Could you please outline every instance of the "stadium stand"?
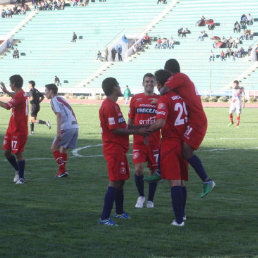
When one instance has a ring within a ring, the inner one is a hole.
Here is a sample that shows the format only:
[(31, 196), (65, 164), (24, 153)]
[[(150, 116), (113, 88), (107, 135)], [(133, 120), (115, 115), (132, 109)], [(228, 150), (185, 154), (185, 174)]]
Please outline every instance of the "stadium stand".
[[(220, 49), (213, 48), (212, 36), (239, 38), (242, 33), (233, 33), (233, 26), (236, 20), (240, 20), (241, 15), (251, 13), (255, 20), (254, 24), (246, 27), (256, 33), (252, 40), (243, 40), (240, 46), (246, 50), (251, 45), (256, 47), (258, 28), (258, 2), (254, 0), (246, 0), (244, 6), (242, 0), (184, 0), (178, 1), (168, 14), (158, 21), (148, 33), (153, 39), (173, 36), (176, 42), (174, 49), (156, 49), (154, 41), (142, 51), (122, 62), (111, 62), (107, 64), (96, 60), (98, 49), (103, 53), (106, 47), (122, 35), (141, 34), (145, 29), (172, 1), (167, 1), (168, 5), (158, 4), (152, 0), (111, 0), (104, 2), (91, 3), (86, 7), (67, 7), (62, 11), (41, 11), (13, 37), (22, 42), (17, 46), (20, 52), (26, 55), (14, 61), (10, 52), (0, 61), (0, 79), (7, 81), (10, 74), (17, 73), (22, 74), (26, 81), (34, 79), (39, 87), (54, 81), (54, 76), (58, 75), (61, 81), (61, 91), (88, 92), (95, 88), (97, 93), (101, 91), (101, 81), (108, 76), (117, 77), (122, 88), (129, 85), (133, 93), (141, 91), (141, 82), (143, 74), (147, 72), (152, 72), (163, 67), (165, 62), (169, 58), (175, 58), (179, 60), (183, 71), (189, 75), (203, 95), (209, 94), (222, 95), (227, 94), (226, 89), (227, 85), (251, 66), (252, 62), (247, 58), (237, 58), (234, 62), (232, 57), (223, 62), (219, 59)], [(208, 26), (202, 27), (196, 26), (196, 22), (200, 19), (202, 15), (215, 21), (215, 30), (208, 30)], [(258, 87), (254, 83), (252, 77), (258, 75), (256, 70), (246, 81), (247, 88), (254, 89)], [(183, 38), (177, 36), (177, 32), (180, 27), (188, 28), (192, 32)], [(202, 41), (197, 40), (203, 29), (209, 35)], [(89, 77), (90, 79), (83, 89), (76, 88), (81, 82)], [(214, 63), (209, 61), (209, 54), (212, 49), (216, 56)], [(78, 37), (76, 43), (71, 42), (73, 31)], [(100, 75), (96, 75), (96, 71), (100, 71)], [(230, 15), (227, 13), (230, 8)]]

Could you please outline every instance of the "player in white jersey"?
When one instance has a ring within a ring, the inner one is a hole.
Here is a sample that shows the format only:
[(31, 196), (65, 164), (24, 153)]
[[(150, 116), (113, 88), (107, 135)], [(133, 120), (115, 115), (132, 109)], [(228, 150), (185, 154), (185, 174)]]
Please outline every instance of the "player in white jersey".
[(236, 125), (238, 128), (240, 121), (240, 116), (242, 107), (241, 103), (242, 101), (242, 97), (244, 98), (243, 102), (245, 105), (244, 96), (245, 96), (244, 89), (243, 87), (239, 87), (239, 81), (235, 80), (232, 92), (232, 100), (229, 111), (229, 115), (230, 121), (229, 126), (233, 125), (233, 113), (236, 113), (237, 115), (237, 121)]
[(49, 84), (45, 86), (45, 94), (48, 99), (51, 99), (51, 106), (57, 118), (57, 133), (52, 145), (51, 150), (56, 161), (59, 167), (59, 171), (55, 176), (61, 178), (69, 175), (66, 170), (67, 154), (67, 149), (69, 148), (73, 149), (76, 148), (78, 135), (78, 125), (77, 120), (72, 108), (66, 100), (62, 97), (57, 95), (58, 89), (55, 84)]

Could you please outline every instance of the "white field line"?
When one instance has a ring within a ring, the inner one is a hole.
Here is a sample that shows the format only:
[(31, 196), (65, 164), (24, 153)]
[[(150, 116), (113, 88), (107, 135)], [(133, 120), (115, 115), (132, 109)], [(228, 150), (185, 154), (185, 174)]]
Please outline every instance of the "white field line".
[[(96, 145), (88, 145), (74, 149), (72, 152), (73, 156), (69, 157), (70, 158), (94, 158), (103, 157), (105, 156), (101, 154), (97, 155), (82, 155), (78, 153), (80, 151), (84, 149), (86, 149), (94, 147), (98, 147), (102, 146), (102, 144), (98, 144)], [(234, 148), (219, 148), (211, 149), (199, 150), (199, 152), (218, 152), (223, 151), (242, 150), (257, 150), (258, 148), (258, 147), (251, 147), (247, 148), (240, 148), (242, 149)], [(53, 158), (49, 158), (45, 157), (47, 158), (26, 158), (25, 157), (26, 161), (30, 161), (47, 160), (53, 160)], [(0, 162), (6, 162), (7, 160), (5, 159), (1, 161)], [(132, 154), (127, 154), (128, 156), (132, 156)], [(251, 139), (255, 139), (257, 138), (253, 138)]]

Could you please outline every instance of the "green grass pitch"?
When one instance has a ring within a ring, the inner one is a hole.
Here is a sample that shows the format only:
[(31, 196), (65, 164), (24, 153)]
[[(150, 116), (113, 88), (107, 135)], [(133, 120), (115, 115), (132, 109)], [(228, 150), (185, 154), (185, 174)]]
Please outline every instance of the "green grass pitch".
[[(86, 147), (77, 152), (81, 157), (75, 157), (69, 151), (68, 170), (71, 176), (61, 179), (55, 179), (57, 167), (50, 151), (50, 147), (56, 131), (56, 120), (49, 104), (43, 104), (38, 118), (51, 121), (53, 126), (51, 130), (41, 125), (35, 125), (35, 135), (29, 137), (24, 155), (26, 159), (26, 185), (16, 185), (12, 182), (14, 171), (1, 155), (0, 162), (0, 257), (165, 257), (238, 256), (240, 257), (258, 255), (257, 234), (257, 217), (258, 211), (257, 200), (258, 136), (258, 109), (245, 109), (241, 117), (240, 129), (233, 126), (228, 129), (228, 108), (212, 108), (206, 109), (209, 125), (206, 137), (198, 152), (208, 173), (216, 181), (217, 187), (205, 200), (200, 198), (202, 184), (191, 168), (189, 169), (188, 196), (186, 212), (188, 219), (184, 228), (176, 228), (169, 225), (174, 218), (171, 206), (170, 190), (167, 182), (160, 183), (157, 189), (154, 209), (134, 209), (137, 193), (133, 178), (134, 173), (132, 156), (128, 156), (131, 170), (131, 177), (125, 185), (125, 209), (133, 218), (128, 221), (118, 221), (119, 227), (111, 228), (96, 224), (101, 212), (108, 181), (105, 161), (102, 155), (101, 139), (98, 114), (99, 106), (73, 105), (80, 127), (78, 147)], [(0, 109), (0, 138), (2, 142), (9, 120), (10, 112)], [(125, 118), (127, 119), (128, 107), (122, 107)], [(145, 184), (145, 195), (149, 187)]]

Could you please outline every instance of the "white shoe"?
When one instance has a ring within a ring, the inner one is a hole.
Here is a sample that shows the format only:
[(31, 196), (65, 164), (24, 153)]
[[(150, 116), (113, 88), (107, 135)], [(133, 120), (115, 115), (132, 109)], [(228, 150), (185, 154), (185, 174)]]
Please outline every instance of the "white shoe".
[(21, 178), (15, 183), (18, 184), (24, 184), (25, 182), (26, 181), (22, 178)]
[(183, 218), (183, 221), (186, 221), (187, 219), (186, 214)]
[(150, 201), (147, 201), (146, 207), (149, 208), (154, 208), (154, 202)]
[(13, 177), (13, 182), (16, 183), (19, 179), (19, 175), (17, 170), (15, 173), (14, 179)]
[(143, 196), (139, 196), (136, 203), (135, 208), (143, 208), (143, 205), (145, 201), (145, 197)]
[(50, 121), (47, 121), (46, 124), (47, 125), (50, 130), (51, 128), (51, 126)]
[(172, 220), (174, 221), (170, 224), (174, 226), (183, 227), (184, 225), (184, 221), (180, 224), (175, 221), (177, 220)]

